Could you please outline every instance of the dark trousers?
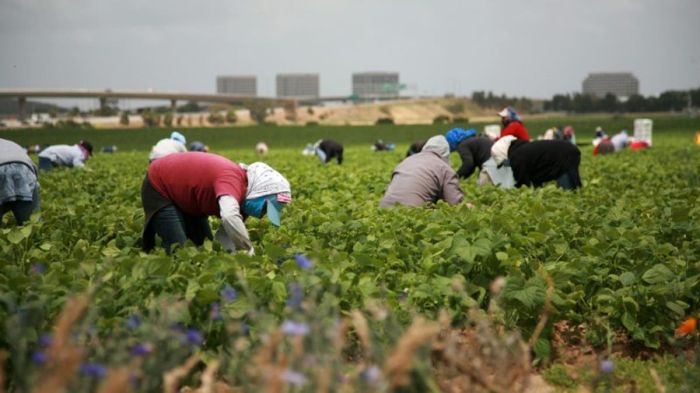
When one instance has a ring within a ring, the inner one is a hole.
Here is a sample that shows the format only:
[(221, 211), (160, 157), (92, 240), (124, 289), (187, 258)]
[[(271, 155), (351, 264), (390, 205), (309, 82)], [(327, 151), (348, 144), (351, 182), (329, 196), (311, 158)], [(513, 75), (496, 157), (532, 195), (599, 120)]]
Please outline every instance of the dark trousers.
[[(144, 239), (144, 245), (151, 245), (155, 243), (152, 239), (156, 233), (162, 240), (162, 244), (168, 254), (171, 252), (171, 245), (176, 243), (182, 245), (188, 239), (198, 246), (203, 244), (205, 239), (213, 239), (207, 216), (195, 216), (186, 214), (174, 205), (171, 204), (161, 209), (152, 217), (143, 236), (151, 239)], [(152, 246), (145, 247), (148, 251)]]
[(32, 213), (39, 209), (40, 202), (39, 197), (38, 187), (34, 188), (33, 201), (16, 201), (3, 203), (0, 207), (0, 221), (7, 212), (12, 211), (13, 214), (18, 225), (21, 225), (30, 219)]
[(48, 171), (53, 170), (54, 166), (53, 162), (49, 159), (44, 157), (39, 157), (39, 169), (43, 171)]
[(574, 190), (582, 186), (580, 176), (577, 169), (573, 169), (568, 171), (562, 175), (557, 179), (557, 185), (563, 189), (570, 190)]

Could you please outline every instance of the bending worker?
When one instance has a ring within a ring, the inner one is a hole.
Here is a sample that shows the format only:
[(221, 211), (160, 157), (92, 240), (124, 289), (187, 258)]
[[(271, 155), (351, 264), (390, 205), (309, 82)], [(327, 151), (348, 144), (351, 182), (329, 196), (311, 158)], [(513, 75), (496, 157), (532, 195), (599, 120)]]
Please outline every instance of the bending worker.
[(175, 243), (182, 244), (189, 238), (196, 245), (201, 245), (205, 239), (213, 239), (207, 216), (221, 217), (222, 223), (215, 236), (227, 251), (244, 250), (251, 256), (255, 253), (243, 221), (249, 216), (260, 218), (266, 214), (274, 225), (279, 226), (281, 209), (291, 201), (291, 189), (288, 181), (279, 173), (266, 164), (258, 162), (245, 167), (218, 155), (199, 152), (189, 152), (168, 155), (155, 161), (149, 166), (147, 175), (142, 184), (141, 195), (146, 218), (143, 236), (143, 248), (148, 251), (154, 247), (156, 233), (161, 239), (166, 252), (170, 252), (170, 246)]
[(314, 146), (315, 153), (319, 159), (322, 163), (326, 164), (332, 160), (335, 156), (339, 165), (342, 164), (343, 158), (343, 145), (333, 140), (327, 139), (322, 139), (317, 142)]
[(37, 178), (37, 168), (31, 159), (27, 154), (25, 149), (12, 141), (0, 139), (0, 221), (7, 211), (12, 211), (16, 222), (20, 225), (29, 220), (31, 213), (39, 209), (39, 184)]
[(78, 144), (72, 145), (56, 145), (50, 146), (43, 150), (39, 154), (39, 169), (48, 171), (56, 167), (62, 166), (82, 168), (85, 166), (85, 162), (92, 156), (93, 147), (89, 142), (81, 140)]
[(580, 151), (576, 146), (566, 141), (556, 140), (544, 140), (529, 142), (524, 141), (510, 135), (500, 139), (492, 146), (492, 156), (498, 166), (508, 163), (512, 169), (516, 183), (516, 187), (527, 186), (540, 187), (549, 181), (556, 180), (558, 185), (562, 188), (572, 190), (582, 186), (579, 173)]
[(510, 135), (525, 141), (530, 141), (529, 133), (524, 126), (520, 117), (512, 107), (507, 107), (497, 114), (500, 116), (503, 127), (500, 134), (500, 138)]
[[(457, 173), (460, 178), (467, 178), (471, 176), (477, 167), (481, 170), (483, 165), (491, 156), (491, 148), (493, 143), (487, 136), (474, 137), (475, 130), (471, 129), (467, 131), (459, 128), (456, 128), (447, 132), (446, 138), (450, 146), (450, 151), (457, 151), (461, 157), (462, 163)], [(470, 130), (473, 134), (469, 135)]]
[(170, 154), (177, 153), (187, 152), (186, 141), (185, 136), (177, 131), (173, 131), (170, 136), (170, 138), (165, 138), (158, 141), (153, 147), (149, 156), (149, 162), (166, 156)]
[(398, 204), (411, 207), (417, 207), (440, 200), (444, 200), (451, 205), (456, 205), (463, 201), (464, 194), (459, 185), (459, 178), (448, 162), (450, 152), (448, 143), (444, 136), (438, 134), (427, 141), (421, 152), (406, 158), (394, 169), (391, 181), (380, 203), (380, 207), (387, 208)]

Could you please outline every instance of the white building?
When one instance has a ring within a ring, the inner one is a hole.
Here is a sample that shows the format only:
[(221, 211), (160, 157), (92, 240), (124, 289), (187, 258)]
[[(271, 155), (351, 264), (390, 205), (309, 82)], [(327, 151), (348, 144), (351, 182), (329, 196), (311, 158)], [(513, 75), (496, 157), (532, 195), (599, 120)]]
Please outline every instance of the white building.
[(250, 96), (252, 97), (257, 95), (257, 80), (256, 76), (217, 76), (216, 85), (217, 83), (217, 93), (222, 94), (229, 94), (245, 96)]
[(632, 95), (639, 94), (639, 80), (631, 73), (591, 73), (583, 80), (582, 87), (583, 94), (587, 94), (602, 98), (608, 94), (612, 94), (619, 98), (627, 98)]
[(394, 98), (399, 96), (399, 90), (400, 86), (399, 79), (399, 73), (393, 72), (365, 72), (361, 73), (354, 73), (352, 76), (352, 95), (361, 98)]
[(320, 98), (320, 79), (319, 74), (308, 73), (306, 74), (278, 74), (276, 77), (276, 95), (280, 98), (290, 98), (307, 99)]

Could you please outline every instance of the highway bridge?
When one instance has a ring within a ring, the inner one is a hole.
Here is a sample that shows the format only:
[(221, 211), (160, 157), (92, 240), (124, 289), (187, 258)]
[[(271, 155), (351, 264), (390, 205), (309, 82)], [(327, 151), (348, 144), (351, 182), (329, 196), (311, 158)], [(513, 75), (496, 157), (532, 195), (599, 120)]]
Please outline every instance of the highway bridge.
[(221, 103), (246, 106), (254, 102), (263, 102), (273, 106), (312, 104), (327, 101), (343, 101), (350, 100), (350, 97), (286, 98), (280, 98), (234, 95), (230, 94), (217, 94), (182, 92), (169, 92), (114, 90), (109, 89), (103, 90), (79, 89), (0, 89), (0, 97), (12, 97), (18, 99), (19, 109), (18, 118), (23, 119), (26, 115), (26, 98), (95, 98), (99, 100), (101, 108), (106, 106), (109, 99), (115, 99), (169, 100), (174, 111), (178, 101), (214, 103)]

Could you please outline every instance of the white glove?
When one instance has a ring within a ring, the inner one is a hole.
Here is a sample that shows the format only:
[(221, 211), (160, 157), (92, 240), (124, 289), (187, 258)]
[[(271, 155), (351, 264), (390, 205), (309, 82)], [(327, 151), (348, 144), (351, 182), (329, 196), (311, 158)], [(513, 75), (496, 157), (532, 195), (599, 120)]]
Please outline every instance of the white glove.
[(240, 206), (233, 196), (225, 195), (219, 198), (220, 215), (222, 220), (222, 224), (216, 234), (216, 238), (223, 246), (227, 251), (232, 252), (238, 249), (247, 251), (249, 255), (254, 255), (254, 250), (240, 212)]

